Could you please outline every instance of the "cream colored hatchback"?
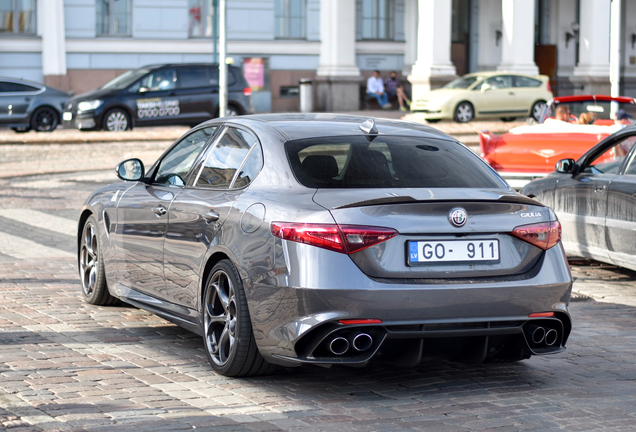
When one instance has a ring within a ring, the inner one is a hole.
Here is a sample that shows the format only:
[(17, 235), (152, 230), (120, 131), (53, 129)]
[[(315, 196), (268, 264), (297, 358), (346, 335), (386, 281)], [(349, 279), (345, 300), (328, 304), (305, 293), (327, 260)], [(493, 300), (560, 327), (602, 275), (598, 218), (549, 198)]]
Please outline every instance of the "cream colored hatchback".
[(411, 106), (412, 111), (423, 112), (425, 120), (433, 122), (445, 119), (453, 119), (458, 122), (464, 123), (476, 118), (500, 118), (504, 120), (508, 120), (520, 117), (531, 117), (538, 121), (545, 103), (553, 97), (547, 76), (543, 75), (530, 76), (505, 72), (479, 72), (466, 75), (450, 82), (443, 87), (427, 93), (423, 99), (414, 100)]

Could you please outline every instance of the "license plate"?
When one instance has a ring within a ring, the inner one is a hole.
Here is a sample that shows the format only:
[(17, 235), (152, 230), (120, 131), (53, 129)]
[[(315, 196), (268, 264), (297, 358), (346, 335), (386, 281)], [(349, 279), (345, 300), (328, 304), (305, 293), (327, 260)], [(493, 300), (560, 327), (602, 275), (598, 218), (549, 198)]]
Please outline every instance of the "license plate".
[(478, 261), (482, 262), (495, 261), (499, 261), (499, 241), (496, 239), (482, 239), (478, 240), (459, 240), (437, 241), (415, 241), (409, 242), (408, 248), (409, 252), (408, 262), (414, 264), (418, 263), (453, 262), (463, 262)]
[(64, 112), (63, 115), (63, 120), (66, 121), (71, 121), (73, 116), (72, 113), (73, 112)]

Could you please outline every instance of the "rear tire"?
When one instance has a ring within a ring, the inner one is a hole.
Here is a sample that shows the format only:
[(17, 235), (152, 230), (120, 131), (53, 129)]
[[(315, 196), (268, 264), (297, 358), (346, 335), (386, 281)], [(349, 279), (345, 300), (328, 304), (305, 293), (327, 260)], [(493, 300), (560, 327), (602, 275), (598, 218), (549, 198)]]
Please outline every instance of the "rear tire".
[(105, 272), (103, 260), (101, 239), (97, 228), (98, 224), (93, 214), (87, 219), (80, 235), (78, 263), (83, 296), (87, 303), (95, 305), (107, 306), (119, 303), (118, 299), (109, 294), (106, 284)]
[(57, 112), (54, 108), (47, 106), (43, 106), (35, 110), (31, 116), (31, 128), (37, 132), (52, 132), (57, 127), (59, 120), (59, 116)]
[(214, 371), (225, 376), (234, 377), (264, 375), (272, 372), (275, 368), (262, 357), (256, 345), (246, 298), (244, 292), (242, 282), (236, 268), (228, 259), (218, 262), (212, 269), (207, 279), (204, 292), (201, 314), (203, 318), (203, 339), (206, 355)]
[(474, 108), (470, 102), (465, 101), (458, 104), (455, 110), (454, 117), (455, 121), (461, 123), (466, 123), (471, 121), (474, 117)]

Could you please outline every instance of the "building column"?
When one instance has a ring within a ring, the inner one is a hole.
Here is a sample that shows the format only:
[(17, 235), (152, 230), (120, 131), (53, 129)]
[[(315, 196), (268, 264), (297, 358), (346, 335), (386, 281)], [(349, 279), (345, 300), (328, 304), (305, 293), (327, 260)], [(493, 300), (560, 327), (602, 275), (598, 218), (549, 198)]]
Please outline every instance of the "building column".
[(321, 0), (320, 21), (320, 29), (321, 41), (319, 65), (316, 78), (316, 111), (350, 111), (359, 109), (360, 72), (356, 64), (356, 57), (355, 53), (356, 39), (355, 0)]
[(501, 40), (502, 48), (502, 61), (496, 70), (528, 74), (534, 75), (538, 74), (538, 68), (534, 61), (535, 5), (535, 1), (521, 0), (502, 0), (502, 36)]
[(456, 76), (456, 70), (450, 59), (451, 45), (451, 33), (452, 3), (447, 0), (418, 0), (417, 59), (408, 78), (412, 85), (412, 102), (411, 109), (416, 110), (424, 107), (424, 103), (430, 90), (441, 87)]
[(597, 93), (610, 94), (609, 65), (610, 31), (610, 14), (611, 0), (580, 0), (579, 47), (579, 63), (574, 69), (572, 80), (573, 84), (579, 87), (581, 94)]
[(405, 48), (404, 65), (401, 73), (405, 76), (411, 75), (412, 68), (417, 59), (417, 41), (418, 21), (418, 17), (417, 13), (418, 9), (418, 0), (405, 0), (404, 21)]
[(64, 8), (63, 0), (48, 0), (37, 2), (38, 6), (37, 13), (37, 18), (39, 25), (39, 30), (42, 40), (42, 65), (44, 80), (44, 84), (63, 89), (69, 89), (70, 87), (67, 77), (65, 38), (65, 31)]

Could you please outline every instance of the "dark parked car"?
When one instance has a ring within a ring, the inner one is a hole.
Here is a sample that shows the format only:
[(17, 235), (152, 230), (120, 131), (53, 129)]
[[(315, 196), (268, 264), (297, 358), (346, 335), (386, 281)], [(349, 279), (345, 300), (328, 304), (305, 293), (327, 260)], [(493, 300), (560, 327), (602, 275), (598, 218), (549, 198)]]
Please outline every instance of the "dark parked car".
[(54, 130), (60, 122), (66, 101), (71, 97), (68, 93), (40, 84), (28, 81), (10, 78), (0, 78), (0, 126), (9, 127), (18, 132), (27, 132), (32, 129), (39, 132), (49, 132)]
[(555, 172), (542, 179), (533, 181), (524, 187), (521, 192), (528, 196), (535, 197), (543, 203), (553, 208), (563, 225), (563, 243), (566, 251), (571, 254), (601, 261), (636, 270), (636, 187), (636, 126), (630, 125), (600, 142), (576, 161), (572, 159), (565, 159), (557, 162)]
[(468, 362), (514, 361), (562, 351), (572, 327), (568, 307), (572, 281), (560, 240), (560, 226), (551, 210), (513, 190), (480, 158), (453, 138), (425, 125), (362, 118), (332, 114), (228, 117), (203, 123), (175, 142), (147, 172), (139, 159), (128, 159), (117, 167), (118, 176), (126, 182), (109, 185), (91, 194), (82, 209), (78, 227), (78, 262), (84, 297), (91, 304), (109, 305), (120, 300), (144, 308), (203, 336), (205, 351), (214, 370), (229, 377), (267, 373), (273, 365), (296, 366), (303, 364), (362, 364), (375, 360), (406, 366), (417, 364), (423, 356), (444, 356)]
[[(64, 114), (65, 125), (83, 130), (98, 130), (121, 131), (130, 129), (134, 126), (147, 126), (181, 124), (193, 126), (203, 121), (218, 117), (218, 94), (219, 88), (218, 65), (210, 64), (170, 64), (148, 66), (127, 72), (109, 82), (97, 90), (74, 97), (66, 106)], [(251, 90), (239, 68), (228, 65), (228, 109), (226, 115), (231, 116), (253, 113)]]

